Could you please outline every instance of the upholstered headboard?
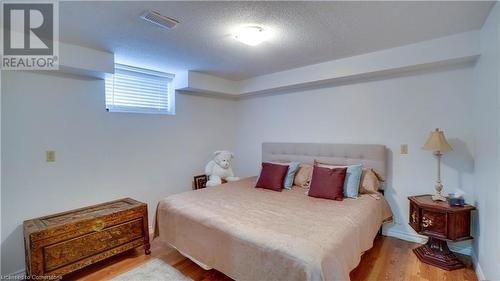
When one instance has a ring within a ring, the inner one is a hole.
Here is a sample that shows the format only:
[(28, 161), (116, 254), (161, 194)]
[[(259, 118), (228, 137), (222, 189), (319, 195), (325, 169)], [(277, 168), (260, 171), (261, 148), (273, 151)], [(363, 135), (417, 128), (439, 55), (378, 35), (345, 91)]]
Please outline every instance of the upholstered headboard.
[(384, 145), (368, 144), (345, 144), (323, 143), (262, 143), (262, 161), (295, 161), (305, 163), (313, 163), (315, 159), (320, 162), (325, 163), (342, 165), (363, 164), (364, 167), (372, 168), (376, 171), (384, 176), (386, 175), (386, 148)]

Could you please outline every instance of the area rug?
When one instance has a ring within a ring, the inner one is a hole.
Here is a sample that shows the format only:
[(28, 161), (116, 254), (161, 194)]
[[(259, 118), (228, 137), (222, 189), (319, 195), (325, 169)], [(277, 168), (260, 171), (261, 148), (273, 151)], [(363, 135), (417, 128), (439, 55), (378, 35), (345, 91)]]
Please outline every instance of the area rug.
[(191, 281), (193, 280), (185, 276), (180, 272), (171, 266), (164, 262), (158, 259), (154, 259), (136, 268), (122, 274), (110, 280), (117, 281)]

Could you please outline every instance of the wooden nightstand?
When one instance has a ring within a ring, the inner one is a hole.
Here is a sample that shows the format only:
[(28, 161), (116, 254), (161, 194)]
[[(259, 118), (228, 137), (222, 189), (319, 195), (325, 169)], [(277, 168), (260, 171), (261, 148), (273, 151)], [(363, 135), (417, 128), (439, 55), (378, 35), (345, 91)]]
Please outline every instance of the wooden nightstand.
[(412, 250), (420, 260), (425, 263), (433, 265), (446, 270), (453, 270), (466, 267), (448, 248), (447, 241), (453, 242), (471, 239), (470, 232), (471, 211), (476, 209), (474, 206), (468, 205), (461, 207), (455, 207), (449, 206), (447, 202), (437, 201), (433, 201), (430, 195), (422, 195), (418, 196), (412, 196), (408, 197), (410, 202), (409, 215), (409, 225), (418, 233), (429, 237), (428, 241), (426, 244)]
[[(193, 183), (193, 190), (202, 189), (202, 188), (206, 188), (206, 184), (209, 179), (209, 178), (207, 175), (203, 174), (204, 175), (200, 175), (194, 176)], [(224, 179), (221, 179), (223, 185), (224, 184), (228, 182)]]

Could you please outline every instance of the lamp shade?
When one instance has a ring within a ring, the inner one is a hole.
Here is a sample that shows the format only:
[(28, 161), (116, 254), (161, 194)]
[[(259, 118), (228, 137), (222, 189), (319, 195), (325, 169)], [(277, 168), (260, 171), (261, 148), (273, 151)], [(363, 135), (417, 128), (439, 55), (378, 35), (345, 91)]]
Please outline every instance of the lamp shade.
[(441, 152), (448, 151), (452, 150), (452, 148), (445, 138), (443, 131), (440, 131), (437, 127), (436, 130), (431, 132), (428, 139), (427, 140), (423, 147), (423, 149), (433, 151), (439, 151)]

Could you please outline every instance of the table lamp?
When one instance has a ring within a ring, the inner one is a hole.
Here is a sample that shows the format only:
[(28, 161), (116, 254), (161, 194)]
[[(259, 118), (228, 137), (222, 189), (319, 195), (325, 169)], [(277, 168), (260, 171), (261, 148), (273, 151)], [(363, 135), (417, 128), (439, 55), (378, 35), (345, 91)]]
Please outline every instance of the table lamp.
[(446, 201), (446, 199), (441, 193), (443, 186), (441, 183), (440, 170), (441, 159), (443, 154), (441, 152), (451, 151), (452, 148), (446, 139), (443, 132), (437, 128), (431, 132), (428, 139), (422, 148), (425, 150), (433, 151), (435, 156), (437, 157), (437, 179), (435, 187), (436, 194), (431, 197), (435, 201)]

